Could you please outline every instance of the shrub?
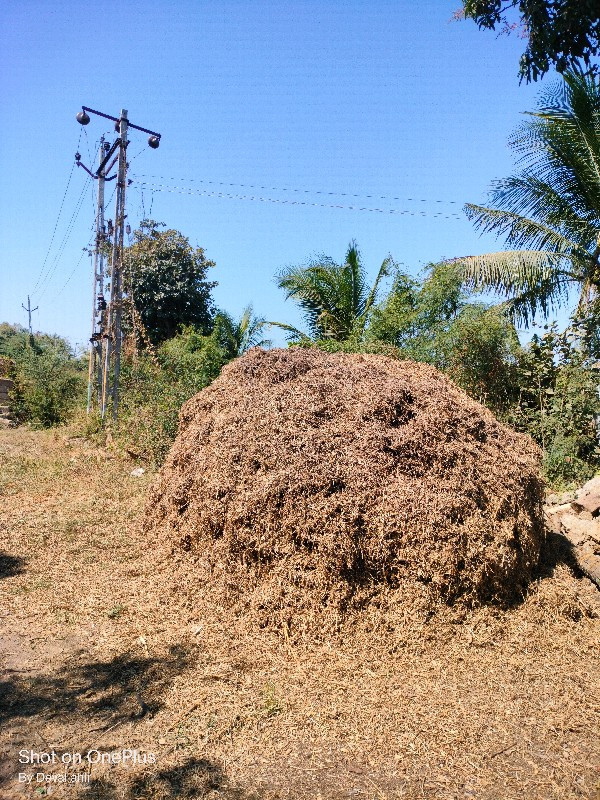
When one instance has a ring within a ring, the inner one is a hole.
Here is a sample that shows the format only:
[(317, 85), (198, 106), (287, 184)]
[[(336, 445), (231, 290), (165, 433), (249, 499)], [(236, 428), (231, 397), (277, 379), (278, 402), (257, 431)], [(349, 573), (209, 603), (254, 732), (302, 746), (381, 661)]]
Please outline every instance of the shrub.
[(0, 354), (11, 358), (14, 363), (14, 388), (11, 400), (11, 415), (16, 422), (27, 422), (42, 427), (47, 427), (68, 422), (76, 407), (84, 403), (86, 376), (84, 363), (76, 355), (68, 342), (60, 337), (38, 334), (31, 336), (22, 327), (3, 324), (0, 328)]
[(162, 463), (177, 433), (179, 412), (183, 403), (207, 385), (217, 376), (227, 359), (215, 336), (205, 336), (191, 326), (183, 329), (180, 334), (164, 343), (154, 354), (147, 351), (124, 359), (121, 374), (121, 398), (119, 420), (116, 427), (116, 433), (127, 450), (157, 466)]

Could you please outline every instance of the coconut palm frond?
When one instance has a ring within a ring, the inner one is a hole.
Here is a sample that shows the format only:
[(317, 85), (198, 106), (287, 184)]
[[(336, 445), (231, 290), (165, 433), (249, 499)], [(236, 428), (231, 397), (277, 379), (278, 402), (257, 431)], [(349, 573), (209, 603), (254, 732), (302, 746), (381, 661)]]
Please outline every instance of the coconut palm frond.
[(264, 318), (254, 316), (252, 304), (245, 308), (238, 325), (239, 355), (254, 347), (260, 347), (267, 348), (272, 346), (272, 341), (261, 337), (264, 329), (268, 324)]
[(488, 208), (468, 203), (465, 207), (465, 214), (474, 224), (477, 229), (483, 232), (492, 232), (505, 237), (508, 244), (517, 248), (522, 247), (529, 247), (533, 249), (566, 255), (581, 251), (580, 246), (549, 226), (507, 210)]
[(491, 204), (493, 208), (511, 212), (552, 228), (585, 250), (590, 250), (597, 236), (599, 215), (583, 203), (579, 194), (574, 194), (574, 187), (562, 184), (556, 179), (552, 181), (553, 185), (528, 172), (525, 172), (497, 183), (491, 195)]
[(554, 313), (568, 304), (570, 281), (566, 279), (559, 280), (554, 276), (532, 289), (527, 290), (508, 300), (504, 305), (505, 310), (516, 324), (522, 324), (527, 328), (539, 313), (543, 318), (547, 318), (550, 313)]
[(512, 148), (522, 155), (521, 161), (527, 164), (527, 169), (541, 179), (548, 181), (554, 189), (575, 203), (580, 215), (584, 207), (588, 213), (593, 211), (597, 220), (600, 216), (600, 87), (594, 78), (570, 72), (565, 74), (557, 88), (546, 92), (537, 111), (527, 113), (528, 120), (519, 127), (509, 142)]
[(369, 313), (376, 302), (378, 290), (381, 282), (384, 278), (389, 276), (395, 265), (395, 263), (391, 255), (384, 259), (379, 270), (374, 283), (364, 304), (363, 311), (356, 322), (360, 333), (364, 332), (369, 317)]
[(287, 299), (293, 299), (298, 303), (305, 314), (311, 331), (317, 336), (319, 329), (319, 316), (324, 306), (329, 306), (331, 302), (332, 286), (326, 273), (326, 269), (317, 265), (307, 267), (297, 266), (288, 267), (277, 276), (276, 280), (279, 287), (285, 290)]
[(453, 260), (461, 274), (464, 285), (474, 292), (495, 292), (507, 297), (507, 306), (513, 315), (526, 324), (541, 310), (545, 315), (546, 310), (561, 306), (567, 299), (568, 286), (573, 282), (572, 261), (563, 255), (544, 251), (518, 250), (499, 252)]
[(342, 268), (343, 282), (340, 288), (345, 290), (347, 305), (358, 315), (362, 314), (367, 298), (368, 290), (365, 273), (361, 262), (360, 255), (356, 241), (352, 240), (346, 254), (345, 263)]
[(364, 330), (369, 310), (375, 301), (377, 290), (383, 277), (387, 274), (391, 259), (386, 259), (380, 269), (373, 287), (369, 289), (365, 271), (361, 261), (359, 249), (355, 241), (350, 242), (343, 265), (338, 265), (327, 257), (312, 262), (307, 266), (288, 267), (276, 277), (277, 285), (286, 291), (286, 299), (295, 299), (304, 313), (311, 335), (315, 338), (330, 338), (340, 341), (345, 340), (356, 331), (357, 324)]
[(291, 325), (275, 321), (268, 321), (266, 325), (277, 327), (288, 332), (287, 340), (291, 342), (311, 342), (312, 340), (311, 336)]

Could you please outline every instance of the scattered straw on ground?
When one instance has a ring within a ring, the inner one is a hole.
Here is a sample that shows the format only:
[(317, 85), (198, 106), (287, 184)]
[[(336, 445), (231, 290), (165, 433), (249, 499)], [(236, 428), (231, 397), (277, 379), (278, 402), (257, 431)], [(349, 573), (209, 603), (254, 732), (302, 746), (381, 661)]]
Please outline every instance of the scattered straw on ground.
[[(377, 628), (368, 636), (324, 637), (322, 642), (287, 643), (270, 630), (235, 629), (230, 614), (205, 596), (191, 603), (187, 592), (173, 592), (173, 559), (157, 560), (156, 543), (141, 532), (140, 515), (152, 475), (135, 478), (129, 472), (137, 465), (61, 432), (53, 433), (0, 430), (0, 627), (2, 669), (0, 711), (0, 798), (34, 799), (47, 793), (58, 800), (192, 800), (418, 800), (597, 800), (600, 783), (598, 631), (599, 592), (574, 571), (567, 547), (555, 536), (544, 549), (541, 567), (522, 602), (505, 609), (488, 604), (466, 612), (461, 625), (436, 617), (411, 619), (391, 632)], [(77, 767), (49, 766), (42, 771), (56, 776), (86, 772), (91, 780), (87, 788), (53, 783), (19, 784), (19, 774), (35, 775), (40, 769), (19, 763), (20, 749), (51, 750), (58, 753), (133, 749), (156, 756), (156, 764)]]

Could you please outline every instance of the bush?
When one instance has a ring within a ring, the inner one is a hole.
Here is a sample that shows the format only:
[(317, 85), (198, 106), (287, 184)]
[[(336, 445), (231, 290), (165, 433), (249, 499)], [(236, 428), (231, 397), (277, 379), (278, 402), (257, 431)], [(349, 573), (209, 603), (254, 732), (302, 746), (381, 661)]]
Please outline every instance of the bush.
[(115, 431), (126, 449), (149, 462), (158, 465), (162, 463), (177, 433), (179, 412), (183, 403), (214, 380), (218, 375), (227, 358), (214, 335), (206, 336), (191, 326), (183, 329), (179, 335), (167, 341), (153, 354), (147, 351), (135, 356), (131, 355), (123, 360), (121, 376), (121, 398), (119, 419)]
[(531, 343), (522, 351), (518, 371), (520, 386), (519, 400), (510, 418), (510, 423), (519, 430), (529, 433), (544, 450), (544, 467), (548, 481), (557, 488), (581, 483), (593, 475), (600, 465), (597, 422), (600, 412), (598, 363), (588, 353), (587, 349), (571, 327), (561, 335), (554, 324), (546, 327), (546, 334), (533, 337)]
[(580, 456), (585, 440), (578, 436), (565, 436), (559, 431), (551, 441), (548, 449), (544, 452), (543, 461), (543, 467), (545, 475), (550, 485), (557, 489), (565, 488), (574, 485), (581, 485), (595, 475), (595, 466), (584, 460)]
[(76, 355), (68, 342), (60, 337), (38, 334), (31, 336), (23, 327), (4, 324), (0, 326), (0, 354), (11, 358), (15, 364), (13, 374), (15, 383), (11, 401), (11, 417), (18, 422), (26, 422), (42, 427), (48, 427), (68, 422), (76, 407), (83, 404), (85, 399), (86, 372), (84, 363)]
[(489, 407), (500, 417), (504, 417), (518, 396), (516, 366), (520, 349), (516, 331), (501, 307), (474, 302), (463, 289), (460, 275), (452, 264), (428, 266), (423, 281), (419, 282), (402, 273), (396, 275), (391, 292), (379, 306), (375, 308), (367, 334), (368, 340), (386, 342), (397, 347), (402, 357), (431, 364), (444, 372), (471, 396)]

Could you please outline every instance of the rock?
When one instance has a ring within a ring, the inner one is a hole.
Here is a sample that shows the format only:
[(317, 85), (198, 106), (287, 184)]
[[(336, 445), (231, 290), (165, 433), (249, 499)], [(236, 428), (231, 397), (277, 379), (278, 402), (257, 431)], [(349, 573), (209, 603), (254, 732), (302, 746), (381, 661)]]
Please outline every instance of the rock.
[(576, 494), (575, 502), (584, 510), (594, 514), (600, 510), (600, 476), (593, 478), (584, 485)]
[(573, 508), (570, 502), (559, 505), (548, 505), (544, 506), (544, 515), (547, 527), (555, 533), (561, 533), (561, 519), (566, 514), (573, 514)]
[(547, 505), (561, 505), (570, 503), (575, 500), (576, 494), (574, 491), (565, 491), (567, 492), (558, 493), (552, 492), (548, 494), (545, 501)]
[(573, 545), (577, 546), (591, 540), (595, 542), (600, 542), (600, 522), (593, 520), (582, 519), (579, 515), (566, 513), (560, 516), (560, 529), (566, 534)]
[(145, 469), (141, 467), (138, 467), (131, 471), (130, 475), (133, 477), (140, 477), (145, 474)]

